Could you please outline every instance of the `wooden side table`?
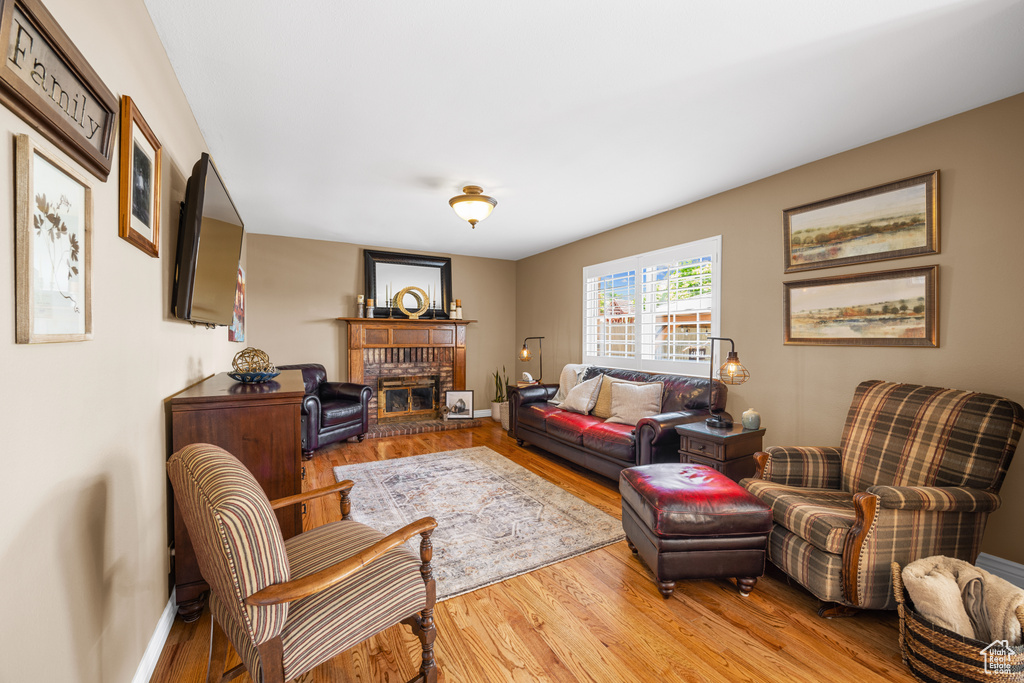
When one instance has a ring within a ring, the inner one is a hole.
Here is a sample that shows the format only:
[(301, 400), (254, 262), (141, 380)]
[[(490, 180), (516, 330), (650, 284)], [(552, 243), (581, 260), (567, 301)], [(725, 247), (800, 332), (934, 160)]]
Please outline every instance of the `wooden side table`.
[(749, 430), (745, 429), (738, 423), (728, 429), (710, 428), (702, 421), (678, 425), (675, 428), (680, 437), (680, 462), (708, 465), (735, 481), (752, 476), (757, 468), (752, 454), (761, 450), (765, 429)]

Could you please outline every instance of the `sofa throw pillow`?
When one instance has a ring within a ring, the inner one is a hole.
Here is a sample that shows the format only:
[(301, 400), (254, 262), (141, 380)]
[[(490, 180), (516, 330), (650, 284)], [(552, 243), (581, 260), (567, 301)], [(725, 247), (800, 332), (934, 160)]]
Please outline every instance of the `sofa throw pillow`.
[(549, 404), (557, 405), (564, 401), (569, 391), (578, 384), (583, 374), (590, 365), (588, 364), (568, 364), (562, 369), (559, 380), (559, 389), (553, 398), (548, 400)]
[(578, 384), (569, 391), (564, 402), (560, 403), (557, 407), (563, 409), (582, 414), (587, 414), (592, 410), (597, 398), (601, 385), (601, 378), (600, 376)]
[(634, 425), (643, 417), (659, 414), (661, 410), (661, 402), (663, 387), (663, 383), (659, 382), (640, 384), (634, 384), (622, 382), (614, 382), (611, 388), (612, 402), (611, 415), (606, 422)]
[(602, 385), (596, 402), (591, 414), (604, 420), (608, 419), (612, 414), (611, 406), (612, 398), (611, 391), (613, 383), (645, 384), (648, 382), (640, 382), (621, 379), (602, 374)]

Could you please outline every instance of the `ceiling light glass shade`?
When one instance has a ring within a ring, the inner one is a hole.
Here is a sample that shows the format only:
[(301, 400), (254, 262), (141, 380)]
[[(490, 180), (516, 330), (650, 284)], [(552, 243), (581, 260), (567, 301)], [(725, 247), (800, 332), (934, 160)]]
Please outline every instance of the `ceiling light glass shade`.
[(487, 218), (497, 203), (495, 199), (482, 194), (483, 188), (473, 185), (463, 187), (464, 194), (451, 198), (449, 203), (459, 217), (468, 222), (475, 228), (476, 223)]
[(519, 359), (522, 361), (529, 361), (532, 357), (532, 353), (529, 349), (525, 344), (519, 353)]
[(728, 354), (726, 362), (719, 368), (719, 378), (724, 384), (736, 385), (745, 383), (750, 377), (749, 371), (740, 363), (737, 353), (733, 351)]

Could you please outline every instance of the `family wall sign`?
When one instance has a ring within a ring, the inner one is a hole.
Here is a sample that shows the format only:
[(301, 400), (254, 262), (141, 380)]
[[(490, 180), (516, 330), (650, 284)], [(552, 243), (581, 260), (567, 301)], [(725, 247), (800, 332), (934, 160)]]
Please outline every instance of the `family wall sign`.
[(0, 72), (0, 101), (67, 153), (99, 179), (105, 181), (110, 173), (113, 148), (113, 138), (118, 108), (117, 100), (39, 0), (0, 0), (0, 32), (5, 44), (5, 56)]

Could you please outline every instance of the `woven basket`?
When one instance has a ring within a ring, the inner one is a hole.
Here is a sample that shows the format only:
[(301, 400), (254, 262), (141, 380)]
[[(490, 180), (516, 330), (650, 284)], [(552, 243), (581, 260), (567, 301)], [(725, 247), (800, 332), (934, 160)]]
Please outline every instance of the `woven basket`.
[[(930, 622), (914, 610), (904, 586), (900, 566), (895, 562), (891, 564), (894, 595), (897, 603), (900, 629), (899, 638), (903, 660), (917, 679), (922, 681), (946, 683), (959, 683), (970, 681), (989, 683), (1024, 682), (1024, 646), (1008, 648), (1013, 653), (1008, 659), (1001, 659), (999, 670), (990, 672), (986, 667), (986, 650), (990, 644), (962, 636)], [(1024, 607), (1017, 609), (1016, 615), (1024, 627)], [(1002, 668), (1002, 664), (1008, 664), (1009, 672)]]
[(507, 431), (510, 426), (510, 421), (509, 402), (506, 401), (499, 404), (500, 418), (501, 423), (503, 428)]

